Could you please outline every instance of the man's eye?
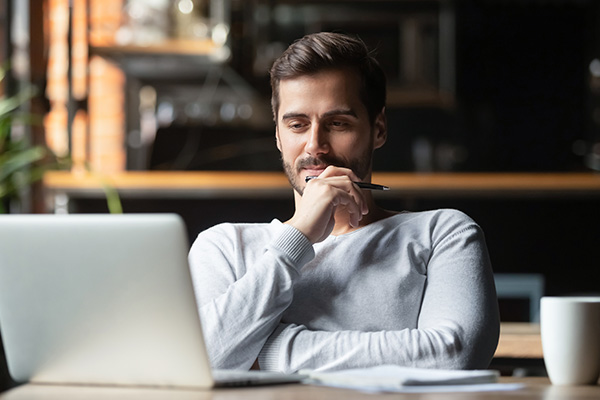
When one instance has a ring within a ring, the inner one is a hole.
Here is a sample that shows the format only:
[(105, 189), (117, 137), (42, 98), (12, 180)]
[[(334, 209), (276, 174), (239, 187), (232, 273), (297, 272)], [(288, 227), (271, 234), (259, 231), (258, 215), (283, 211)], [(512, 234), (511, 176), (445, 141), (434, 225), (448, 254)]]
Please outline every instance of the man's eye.
[(334, 128), (343, 128), (347, 126), (348, 125), (346, 122), (342, 121), (331, 121), (330, 124), (331, 127)]
[(300, 123), (293, 123), (288, 125), (289, 129), (294, 130), (301, 130), (304, 126), (304, 124)]

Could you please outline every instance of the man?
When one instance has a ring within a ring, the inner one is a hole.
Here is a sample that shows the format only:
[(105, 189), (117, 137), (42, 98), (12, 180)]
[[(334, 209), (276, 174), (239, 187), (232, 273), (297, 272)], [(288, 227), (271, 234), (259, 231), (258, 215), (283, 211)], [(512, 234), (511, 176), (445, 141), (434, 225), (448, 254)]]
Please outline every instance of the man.
[(275, 62), (271, 70), (272, 105), (276, 128), (276, 139), (286, 173), (294, 190), (295, 213), (288, 221), (259, 224), (222, 224), (201, 233), (190, 250), (190, 262), (209, 354), (214, 368), (247, 369), (253, 367), (290, 372), (306, 368), (325, 370), (392, 364), (429, 368), (487, 368), (498, 341), (499, 319), (492, 273), (482, 230), (467, 216), (451, 209), (417, 213), (388, 211), (377, 207), (369, 190), (362, 190), (353, 182), (370, 181), (373, 151), (385, 143), (387, 135), (385, 112), (385, 76), (361, 40), (331, 32), (308, 35), (295, 43)]

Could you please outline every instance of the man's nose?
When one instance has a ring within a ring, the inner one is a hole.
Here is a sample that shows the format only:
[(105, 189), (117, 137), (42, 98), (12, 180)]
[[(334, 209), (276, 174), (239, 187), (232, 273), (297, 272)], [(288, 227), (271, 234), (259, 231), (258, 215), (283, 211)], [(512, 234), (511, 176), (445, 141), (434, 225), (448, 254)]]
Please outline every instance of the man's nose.
[(313, 124), (309, 133), (305, 147), (308, 154), (315, 156), (321, 154), (325, 154), (329, 152), (329, 145), (328, 134), (324, 128), (319, 124)]

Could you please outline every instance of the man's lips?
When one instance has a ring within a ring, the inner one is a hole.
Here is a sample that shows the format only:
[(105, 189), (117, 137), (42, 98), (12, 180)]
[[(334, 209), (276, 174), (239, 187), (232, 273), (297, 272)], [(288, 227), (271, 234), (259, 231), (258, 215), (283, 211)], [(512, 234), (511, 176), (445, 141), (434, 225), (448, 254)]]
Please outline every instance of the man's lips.
[(306, 167), (302, 169), (303, 173), (306, 176), (318, 176), (325, 170), (326, 166), (319, 167), (315, 166), (310, 166), (312, 167)]

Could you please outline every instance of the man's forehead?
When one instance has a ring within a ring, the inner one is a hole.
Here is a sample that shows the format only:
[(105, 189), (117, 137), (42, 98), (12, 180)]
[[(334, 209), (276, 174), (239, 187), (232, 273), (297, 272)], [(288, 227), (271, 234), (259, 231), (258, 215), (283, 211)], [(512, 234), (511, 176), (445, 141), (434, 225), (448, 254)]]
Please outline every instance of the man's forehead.
[(344, 82), (346, 86), (359, 86), (361, 82), (358, 72), (350, 68), (333, 68), (329, 69), (325, 69), (312, 73), (301, 74), (296, 76), (284, 78), (279, 81), (280, 90), (282, 85), (289, 86), (306, 83), (307, 82), (329, 82), (333, 81), (338, 82)]
[(308, 75), (282, 80), (279, 87), (279, 108), (278, 113), (281, 119), (283, 115), (287, 117), (299, 114), (314, 113), (331, 115), (336, 114), (358, 117), (363, 107), (358, 86), (354, 76), (346, 73), (342, 70), (324, 71), (323, 73)]

